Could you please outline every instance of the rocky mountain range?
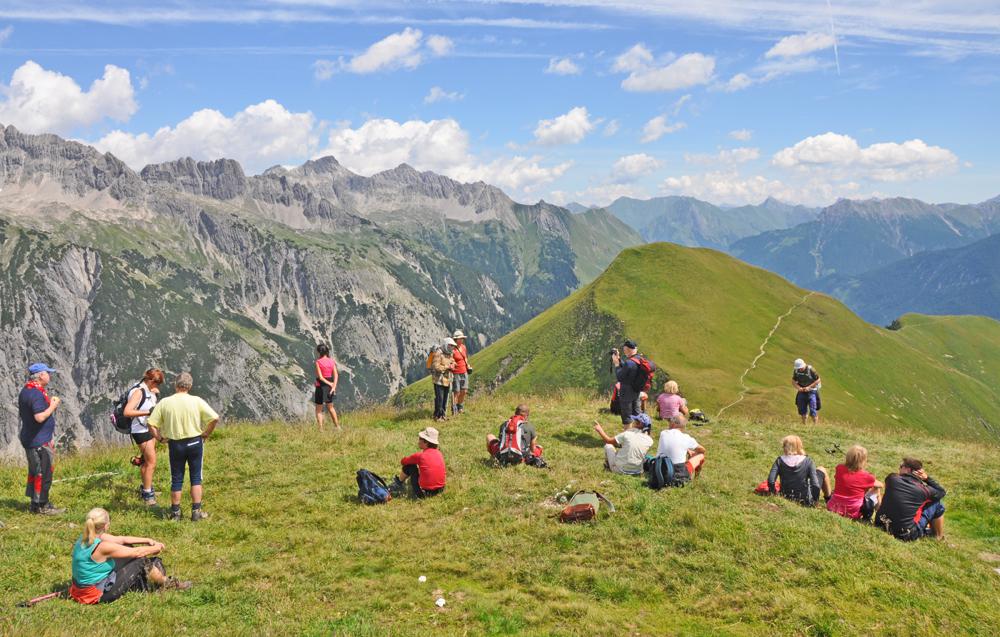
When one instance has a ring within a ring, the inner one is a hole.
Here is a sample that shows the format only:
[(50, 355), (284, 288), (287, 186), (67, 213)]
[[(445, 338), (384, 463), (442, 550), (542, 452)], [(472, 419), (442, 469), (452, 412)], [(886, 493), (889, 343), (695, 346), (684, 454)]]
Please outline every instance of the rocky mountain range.
[(51, 135), (26, 135), (9, 126), (0, 135), (0, 453), (17, 450), (16, 398), (27, 361), (44, 360), (57, 369), (51, 391), (65, 399), (57, 420), (60, 446), (85, 446), (97, 440), (124, 440), (110, 429), (106, 415), (112, 399), (149, 366), (194, 373), (196, 388), (228, 418), (296, 417), (309, 412), (314, 344), (329, 341), (342, 372), (337, 401), (344, 406), (380, 400), (422, 373), (427, 347), (458, 327), (471, 334), (471, 350), (484, 346), (596, 276), (624, 247), (641, 242), (639, 235), (603, 210), (577, 215), (550, 204), (522, 205), (485, 183), (465, 184), (404, 165), (369, 177), (354, 174), (329, 156), (292, 168), (276, 167), (250, 177), (235, 160), (198, 161), (181, 159), (134, 171), (112, 155)]

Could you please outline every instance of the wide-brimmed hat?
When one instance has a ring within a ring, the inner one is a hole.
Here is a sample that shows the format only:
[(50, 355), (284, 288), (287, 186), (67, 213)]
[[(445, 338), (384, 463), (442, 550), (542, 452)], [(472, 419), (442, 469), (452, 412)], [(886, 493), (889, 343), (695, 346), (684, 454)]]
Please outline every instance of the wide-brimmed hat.
[(464, 334), (461, 329), (456, 329), (452, 335), (453, 340), (454, 339), (463, 339), (467, 337)]
[(448, 338), (444, 339), (444, 344), (453, 347), (457, 346), (457, 345), (456, 341), (452, 338)]
[(799, 370), (803, 369), (807, 366), (804, 360), (800, 358), (794, 361), (793, 364), (794, 369)]
[(431, 444), (438, 445), (439, 443), (439, 433), (437, 429), (433, 427), (428, 427), (419, 432), (418, 437), (422, 439)]

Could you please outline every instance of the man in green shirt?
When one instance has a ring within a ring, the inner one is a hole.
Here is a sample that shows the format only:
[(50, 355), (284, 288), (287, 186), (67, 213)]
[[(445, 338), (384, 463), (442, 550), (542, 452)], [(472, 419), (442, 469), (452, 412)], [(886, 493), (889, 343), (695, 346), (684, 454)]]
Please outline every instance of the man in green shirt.
[(147, 424), (157, 440), (168, 442), (171, 477), (171, 520), (177, 521), (181, 519), (180, 501), (186, 465), (189, 471), (192, 508), (191, 521), (198, 521), (209, 517), (202, 509), (202, 469), (204, 450), (204, 442), (212, 433), (218, 421), (218, 414), (202, 399), (189, 393), (193, 385), (191, 373), (181, 372), (175, 382), (175, 394), (158, 402), (148, 419)]

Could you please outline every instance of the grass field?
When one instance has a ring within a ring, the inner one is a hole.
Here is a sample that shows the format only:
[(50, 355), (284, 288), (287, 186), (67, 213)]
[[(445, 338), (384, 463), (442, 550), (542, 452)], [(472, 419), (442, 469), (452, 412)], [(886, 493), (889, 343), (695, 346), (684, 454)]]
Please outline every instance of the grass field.
[[(401, 456), (415, 450), (416, 432), (429, 423), (426, 407), (344, 415), (345, 432), (320, 434), (305, 424), (231, 425), (221, 429), (206, 447), (205, 506), (213, 518), (202, 523), (169, 523), (140, 504), (134, 494), (138, 479), (127, 449), (95, 450), (59, 461), (57, 479), (111, 471), (119, 474), (55, 484), (52, 501), (70, 511), (59, 518), (29, 516), (22, 494), (23, 468), (0, 466), (0, 520), (0, 633), (22, 635), (430, 635), (994, 635), (1000, 633), (1000, 573), (1000, 497), (1000, 457), (995, 446), (933, 437), (920, 431), (824, 422), (818, 430), (799, 425), (796, 420), (725, 419), (691, 431), (710, 451), (702, 478), (686, 488), (652, 492), (635, 479), (602, 471), (602, 451), (589, 425), (595, 417), (613, 426), (612, 416), (597, 413), (603, 402), (577, 392), (527, 399), (552, 469), (494, 469), (486, 459), (483, 436), (496, 429), (520, 397), (473, 396), (468, 413), (440, 427), (449, 478), (445, 495), (428, 501), (395, 500), (382, 507), (357, 505), (354, 472), (362, 466), (389, 477)], [(840, 458), (823, 451), (832, 444), (866, 443), (871, 453), (873, 473), (883, 478), (906, 453), (921, 457), (947, 490), (946, 542), (901, 543), (879, 531), (824, 512), (750, 494), (777, 454), (781, 435), (799, 432), (817, 463), (833, 468)], [(196, 582), (190, 591), (127, 597), (109, 606), (85, 607), (61, 599), (23, 610), (13, 604), (68, 584), (71, 547), (91, 506), (109, 509), (114, 532), (151, 536), (167, 543), (164, 559), (171, 573)], [(569, 484), (603, 491), (619, 510), (591, 525), (559, 525), (545, 500)], [(162, 457), (155, 488), (168, 489), (167, 461)], [(448, 601), (441, 610), (433, 604), (439, 594)]]

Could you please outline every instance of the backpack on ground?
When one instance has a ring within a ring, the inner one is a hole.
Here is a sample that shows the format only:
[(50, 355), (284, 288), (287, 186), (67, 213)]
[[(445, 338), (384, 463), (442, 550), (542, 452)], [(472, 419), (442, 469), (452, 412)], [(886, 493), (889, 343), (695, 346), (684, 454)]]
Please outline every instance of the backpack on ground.
[(615, 512), (615, 507), (606, 497), (599, 493), (594, 491), (579, 491), (569, 500), (566, 506), (562, 511), (559, 516), (561, 522), (568, 523), (587, 521), (595, 519), (600, 508), (600, 503), (604, 502), (608, 507), (609, 512)]
[[(762, 495), (766, 496), (771, 494), (771, 492), (767, 481), (762, 481), (754, 488), (754, 493), (758, 495)], [(775, 482), (775, 492), (780, 494), (781, 489), (780, 480)]]
[(658, 368), (655, 363), (639, 354), (628, 358), (637, 364), (638, 370), (634, 379), (632, 389), (636, 392), (644, 391), (648, 392), (651, 387), (653, 375)]
[(648, 475), (648, 485), (651, 489), (658, 490), (670, 486), (675, 486), (675, 477), (674, 466), (671, 460), (665, 456), (656, 456), (658, 457), (648, 459), (645, 468)]
[(128, 402), (129, 397), (133, 390), (138, 389), (142, 392), (142, 398), (139, 404), (141, 406), (147, 399), (147, 395), (140, 382), (128, 388), (113, 404), (110, 416), (111, 423), (117, 432), (125, 434), (131, 434), (132, 418), (124, 416), (124, 410)]
[(700, 409), (695, 408), (689, 411), (689, 421), (693, 422), (697, 425), (708, 424), (710, 421), (709, 417)]
[(495, 457), (501, 466), (508, 466), (522, 463), (530, 452), (524, 449), (523, 428), (524, 416), (514, 415), (500, 428), (499, 447)]
[(618, 391), (618, 384), (616, 383), (612, 386), (612, 390), (610, 404), (610, 413), (616, 415), (620, 415), (621, 411), (618, 398), (619, 398)]
[(387, 503), (391, 498), (387, 485), (383, 478), (372, 472), (365, 469), (357, 470), (358, 498), (363, 504), (370, 505)]

